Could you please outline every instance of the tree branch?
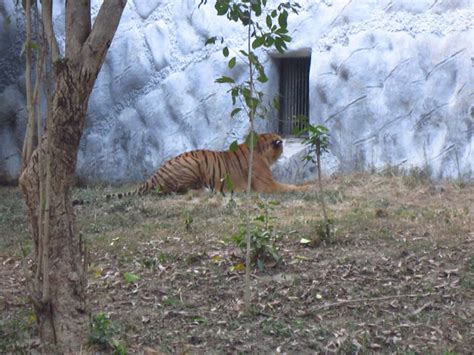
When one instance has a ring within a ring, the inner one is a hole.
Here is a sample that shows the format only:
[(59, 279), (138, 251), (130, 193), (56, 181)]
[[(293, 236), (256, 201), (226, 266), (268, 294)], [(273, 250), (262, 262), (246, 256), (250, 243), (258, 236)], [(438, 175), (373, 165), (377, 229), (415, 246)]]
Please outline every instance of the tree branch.
[(91, 9), (90, 0), (66, 0), (66, 45), (65, 56), (70, 59), (79, 60), (80, 51), (82, 47), (89, 35), (91, 30)]
[(105, 0), (101, 6), (91, 32), (82, 48), (81, 54), (83, 61), (83, 68), (91, 73), (98, 73), (117, 28), (124, 9), (127, 2), (127, 0)]
[(32, 45), (32, 15), (31, 17), (32, 4), (31, 0), (26, 0), (25, 6), (26, 18), (26, 39), (25, 43), (26, 65), (25, 71), (26, 81), (26, 87), (27, 109), (28, 116), (27, 127), (23, 143), (22, 154), (22, 170), (25, 168), (33, 152), (34, 134), (34, 120), (36, 116), (35, 113), (35, 104), (33, 100), (33, 81), (32, 68), (33, 64)]
[(42, 12), (43, 26), (46, 39), (49, 47), (51, 51), (52, 59), (53, 63), (60, 58), (60, 53), (56, 37), (55, 37), (53, 25), (52, 20), (52, 0), (42, 0)]
[(346, 300), (342, 300), (338, 302), (326, 304), (316, 308), (306, 314), (313, 314), (319, 311), (331, 308), (335, 308), (346, 305), (354, 303), (376, 302), (404, 298), (425, 298), (436, 294), (438, 293), (428, 292), (429, 293), (411, 294), (391, 295), (378, 297), (368, 298), (362, 298)]

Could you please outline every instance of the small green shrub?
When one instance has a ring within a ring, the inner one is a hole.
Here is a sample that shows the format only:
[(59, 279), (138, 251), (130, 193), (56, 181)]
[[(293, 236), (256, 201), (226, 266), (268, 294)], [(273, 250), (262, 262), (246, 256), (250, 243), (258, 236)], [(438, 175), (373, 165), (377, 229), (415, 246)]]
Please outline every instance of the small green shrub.
[(317, 237), (324, 241), (329, 242), (331, 241), (333, 233), (333, 221), (328, 218), (325, 200), (324, 197), (325, 193), (323, 187), (321, 173), (321, 158), (322, 154), (329, 151), (330, 136), (328, 128), (322, 125), (314, 125), (308, 124), (305, 129), (301, 132), (304, 136), (303, 143), (308, 147), (308, 154), (303, 159), (306, 163), (311, 162), (317, 166), (317, 175), (318, 179), (320, 203), (323, 211), (324, 221), (317, 226), (316, 231)]
[(133, 273), (127, 272), (126, 271), (123, 275), (124, 279), (128, 285), (129, 284), (135, 283), (140, 280), (140, 277), (137, 275)]
[(193, 219), (192, 215), (188, 213), (186, 213), (184, 220), (185, 229), (188, 231), (191, 230), (192, 224), (194, 220)]
[[(252, 220), (249, 233), (251, 241), (251, 258), (261, 271), (265, 266), (265, 261), (270, 260), (278, 264), (281, 260), (281, 256), (275, 243), (278, 238), (274, 231), (274, 227), (269, 222), (275, 218), (269, 214), (278, 203), (273, 201), (267, 202), (260, 201), (257, 203), (258, 213)], [(246, 231), (245, 226), (241, 226), (240, 231), (231, 238), (233, 242), (245, 252), (246, 247)]]
[(35, 334), (36, 322), (36, 317), (33, 311), (31, 310), (22, 309), (8, 317), (0, 319), (0, 354), (9, 353), (26, 353), (28, 346), (28, 340), (31, 336), (31, 334)]
[(99, 313), (93, 316), (91, 324), (91, 328), (89, 336), (89, 344), (99, 346), (103, 351), (109, 350), (113, 350), (114, 354), (125, 355), (126, 353), (125, 348), (114, 336), (118, 335), (119, 330), (117, 326), (111, 322), (108, 316), (103, 313)]

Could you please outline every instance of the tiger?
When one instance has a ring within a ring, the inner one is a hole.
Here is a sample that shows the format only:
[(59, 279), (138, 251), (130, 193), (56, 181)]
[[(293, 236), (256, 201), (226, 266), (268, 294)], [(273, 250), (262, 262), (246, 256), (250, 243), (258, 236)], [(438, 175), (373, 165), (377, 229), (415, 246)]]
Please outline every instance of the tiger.
[[(179, 193), (184, 193), (190, 190), (207, 189), (214, 192), (218, 191), (222, 193), (247, 190), (250, 151), (246, 143), (241, 143), (234, 149), (225, 151), (195, 150), (183, 153), (165, 162), (153, 175), (134, 190), (126, 193), (120, 193), (106, 196), (110, 197), (115, 196), (119, 198), (131, 195), (143, 195), (150, 191), (157, 191), (162, 194)], [(291, 191), (307, 191), (308, 185), (293, 185), (276, 182), (273, 178), (271, 168), (272, 164), (283, 154), (283, 142), (282, 137), (274, 133), (258, 134), (254, 150), (251, 185), (251, 190), (256, 192), (270, 194)], [(226, 184), (226, 180), (232, 182)]]

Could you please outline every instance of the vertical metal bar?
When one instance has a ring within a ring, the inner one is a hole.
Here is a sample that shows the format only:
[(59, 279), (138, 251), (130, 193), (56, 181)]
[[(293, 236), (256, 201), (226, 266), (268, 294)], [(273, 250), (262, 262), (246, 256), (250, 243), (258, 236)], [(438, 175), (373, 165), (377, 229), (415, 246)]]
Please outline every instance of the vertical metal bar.
[[(301, 115), (305, 115), (304, 107), (305, 99), (304, 93), (305, 79), (305, 58), (301, 58), (300, 62), (301, 70), (301, 74), (300, 93), (300, 113)], [(301, 120), (300, 125), (300, 129), (302, 129), (304, 124), (304, 120)]]
[[(306, 58), (301, 58), (301, 87), (300, 91), (301, 103), (301, 110), (300, 114), (306, 116), (305, 107), (306, 100), (305, 89), (305, 85), (307, 80), (306, 73), (306, 65), (305, 67), (306, 62)], [(305, 126), (305, 121), (301, 119), (300, 125), (300, 129), (303, 129)]]
[[(301, 61), (301, 73), (302, 77), (301, 84), (301, 115), (306, 115), (305, 105), (306, 101), (305, 88), (306, 80), (306, 58), (302, 58)], [(302, 120), (300, 124), (300, 129), (303, 129), (305, 125), (305, 121)]]
[[(306, 74), (306, 58), (301, 58), (300, 62), (302, 79), (301, 84), (300, 90), (301, 100), (300, 114), (306, 116), (306, 112), (305, 107), (306, 101), (305, 88), (307, 79)], [(305, 121), (302, 120), (300, 124), (300, 129), (303, 129), (305, 126)]]
[(288, 107), (287, 118), (286, 133), (288, 136), (291, 132), (292, 117), (293, 111), (293, 91), (294, 93), (293, 85), (294, 87), (293, 78), (293, 69), (291, 64), (291, 60), (288, 58), (286, 59), (289, 81), (288, 79), (289, 84), (288, 91)]
[(292, 99), (291, 106), (292, 104), (291, 116), (290, 125), (288, 134), (292, 134), (293, 128), (294, 115), (295, 115), (297, 109), (296, 104), (296, 99), (297, 81), (297, 70), (295, 66), (296, 65), (291, 65), (292, 86), (291, 90), (292, 92)]
[(279, 94), (280, 106), (280, 113), (278, 116), (278, 130), (283, 133), (283, 120), (284, 114), (283, 110), (285, 109), (285, 89), (284, 91), (285, 85), (285, 74), (284, 70), (283, 61), (279, 59), (280, 71), (280, 90)]
[(288, 72), (288, 110), (287, 117), (286, 132), (284, 133), (288, 134), (289, 132), (289, 128), (291, 124), (292, 101), (291, 99), (292, 93), (292, 85), (293, 85), (292, 81), (292, 77), (291, 66), (287, 59), (287, 64)]
[(293, 121), (292, 119), (291, 133), (295, 132), (294, 131), (294, 128), (297, 123), (297, 122), (294, 118), (296, 114), (297, 116), (298, 110), (298, 85), (299, 87), (298, 78), (298, 68), (297, 59), (295, 59), (293, 63), (293, 75), (294, 79), (293, 92), (293, 110), (292, 115)]
[(280, 95), (279, 99), (280, 103), (280, 110), (278, 126), (281, 133), (284, 134), (284, 128), (286, 105), (286, 98), (287, 92), (286, 87), (287, 83), (286, 72), (285, 64), (283, 59), (282, 58), (279, 62), (280, 66), (280, 90), (279, 95)]
[[(300, 58), (298, 61), (298, 75), (299, 79), (298, 88), (298, 115), (300, 115), (304, 114), (303, 109), (303, 100), (304, 102), (303, 91), (304, 78), (303, 76), (304, 72), (304, 68), (303, 64), (304, 58)], [(303, 124), (302, 120), (299, 120), (298, 125), (298, 129), (301, 130)]]
[(285, 123), (285, 135), (289, 134), (288, 133), (288, 127), (289, 119), (291, 112), (291, 68), (287, 59), (285, 59), (285, 64), (286, 84), (287, 82), (286, 89), (286, 94), (285, 99), (286, 103), (285, 120), (284, 125)]
[[(302, 92), (302, 85), (303, 81), (302, 72), (303, 67), (302, 66), (302, 59), (298, 57), (297, 61), (298, 77), (298, 81), (297, 98), (298, 110), (297, 114), (299, 115), (303, 114), (302, 109), (302, 99), (303, 101)], [(296, 125), (298, 129), (301, 129), (301, 124), (302, 124), (301, 120), (299, 120)]]
[(306, 101), (305, 106), (305, 114), (307, 118), (306, 125), (307, 127), (309, 123), (309, 113), (310, 115), (309, 108), (309, 79), (310, 71), (311, 59), (310, 55), (307, 59), (306, 64), (305, 81), (306, 79), (305, 86), (305, 97)]

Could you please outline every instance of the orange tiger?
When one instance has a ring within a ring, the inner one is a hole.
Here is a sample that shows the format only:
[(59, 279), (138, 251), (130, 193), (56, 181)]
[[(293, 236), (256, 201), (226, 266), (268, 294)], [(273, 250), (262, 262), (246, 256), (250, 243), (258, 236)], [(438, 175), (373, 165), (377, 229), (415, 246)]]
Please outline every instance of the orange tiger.
[[(248, 172), (248, 160), (251, 152), (244, 142), (234, 151), (222, 151), (200, 150), (189, 151), (169, 160), (163, 164), (159, 170), (152, 176), (133, 191), (123, 194), (115, 194), (119, 198), (130, 195), (142, 195), (149, 191), (157, 189), (161, 193), (182, 193), (192, 189), (199, 189), (206, 188), (212, 191), (227, 192), (225, 178), (230, 179), (234, 191), (245, 191), (247, 186)], [(283, 142), (281, 137), (276, 134), (268, 133), (259, 135), (255, 146), (251, 187), (254, 192), (272, 193), (290, 191), (306, 191), (308, 186), (298, 186), (279, 183), (273, 180), (270, 166), (279, 158), (283, 151)]]

